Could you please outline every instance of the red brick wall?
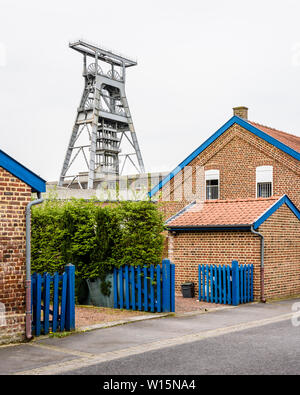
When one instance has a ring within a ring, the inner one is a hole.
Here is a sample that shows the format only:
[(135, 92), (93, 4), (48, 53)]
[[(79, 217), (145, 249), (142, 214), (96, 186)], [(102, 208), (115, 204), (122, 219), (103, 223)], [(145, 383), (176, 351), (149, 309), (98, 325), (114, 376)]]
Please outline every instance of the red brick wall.
[[(196, 169), (203, 168), (203, 170), (216, 169), (220, 169), (220, 199), (230, 199), (256, 197), (256, 167), (264, 165), (273, 165), (273, 181), (274, 195), (280, 195), (287, 194), (296, 205), (300, 208), (300, 165), (298, 161), (290, 156), (241, 127), (235, 124), (206, 149), (188, 165), (191, 169), (186, 168), (182, 171), (173, 179), (164, 186), (157, 196), (160, 194), (163, 200), (180, 200), (180, 196), (187, 202), (197, 199), (203, 199), (204, 193), (204, 178), (202, 172), (198, 173), (197, 178), (200, 182), (196, 185)], [(184, 197), (182, 193), (183, 189), (181, 184), (185, 174), (187, 180)], [(187, 172), (191, 174), (189, 178)]]
[[(195, 289), (198, 296), (198, 264), (231, 264), (232, 260), (236, 260), (241, 264), (254, 264), (254, 300), (260, 300), (260, 238), (250, 232), (190, 232), (178, 233), (174, 236), (169, 233), (169, 257), (176, 266), (176, 292), (180, 294), (180, 284), (186, 281), (195, 281)], [(262, 224), (259, 230), (265, 237), (265, 295), (267, 299), (300, 294), (300, 222), (285, 204), (279, 209), (266, 221)]]
[(183, 282), (190, 281), (195, 282), (195, 287), (196, 295), (198, 295), (198, 265), (203, 264), (230, 265), (232, 260), (236, 260), (241, 264), (247, 264), (251, 263), (255, 265), (254, 276), (254, 295), (257, 300), (260, 294), (260, 288), (259, 283), (260, 275), (258, 269), (260, 261), (260, 239), (249, 232), (181, 232), (175, 236), (169, 235), (169, 257), (176, 266), (175, 273), (175, 293), (181, 293), (180, 286)]
[(5, 307), (5, 317), (6, 325), (3, 325), (4, 321), (2, 315), (0, 318), (0, 344), (20, 340), (24, 338), (25, 330), (25, 276), (26, 272), (25, 259), (25, 209), (31, 198), (31, 188), (8, 172), (0, 167), (0, 298), (1, 308)]
[[(256, 197), (256, 166), (273, 165), (273, 194), (280, 196), (286, 193), (298, 208), (300, 205), (300, 166), (298, 161), (290, 156), (241, 127), (235, 124), (207, 148), (186, 167), (172, 179), (156, 194), (156, 198), (163, 201), (163, 205), (159, 209), (163, 211), (165, 220), (175, 214), (190, 202), (196, 199), (204, 199), (205, 191), (204, 170), (218, 169), (220, 173), (220, 200), (228, 199)], [(167, 247), (163, 255), (166, 256)], [(183, 187), (183, 179), (185, 182)]]
[(265, 292), (267, 298), (281, 297), (300, 294), (300, 222), (287, 206), (283, 205), (280, 209), (275, 212), (269, 219), (262, 224), (259, 230), (264, 236), (265, 240)]

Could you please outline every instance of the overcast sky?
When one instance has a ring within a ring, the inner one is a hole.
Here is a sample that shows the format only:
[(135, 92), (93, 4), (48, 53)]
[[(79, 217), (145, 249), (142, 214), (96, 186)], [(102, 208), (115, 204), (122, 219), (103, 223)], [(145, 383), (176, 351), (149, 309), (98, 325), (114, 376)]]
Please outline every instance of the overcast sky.
[(232, 116), (232, 107), (242, 105), (248, 106), (250, 119), (300, 136), (300, 2), (296, 0), (275, 1), (259, 0), (246, 1), (236, 0), (185, 0), (114, 0), (76, 1), (0, 0), (0, 148), (47, 180), (58, 179), (83, 87), (81, 55), (68, 48), (68, 42), (82, 37), (137, 59), (139, 65), (127, 70), (127, 96), (147, 171), (167, 171), (173, 168)]

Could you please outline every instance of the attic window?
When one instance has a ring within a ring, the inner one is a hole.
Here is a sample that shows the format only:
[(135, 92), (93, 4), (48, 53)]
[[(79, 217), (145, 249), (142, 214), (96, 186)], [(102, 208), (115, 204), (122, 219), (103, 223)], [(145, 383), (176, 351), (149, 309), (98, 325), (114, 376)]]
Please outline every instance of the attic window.
[(206, 200), (220, 199), (219, 198), (219, 170), (209, 170), (205, 171), (205, 176), (206, 194)]
[(259, 199), (259, 197), (265, 198), (269, 197), (273, 195), (273, 167), (271, 166), (260, 166), (256, 168), (256, 195)]

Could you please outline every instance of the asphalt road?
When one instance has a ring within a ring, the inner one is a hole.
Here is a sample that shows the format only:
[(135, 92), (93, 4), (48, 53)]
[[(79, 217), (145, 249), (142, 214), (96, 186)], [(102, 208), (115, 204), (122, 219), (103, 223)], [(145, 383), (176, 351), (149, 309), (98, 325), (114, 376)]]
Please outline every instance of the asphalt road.
[(263, 375), (276, 374), (283, 375), (300, 374), (300, 326), (294, 327), (290, 320), (283, 321), (206, 339), (186, 344), (143, 353), (70, 371), (68, 374), (83, 375), (87, 374), (98, 375), (159, 375), (163, 374), (176, 375), (201, 375), (258, 374)]
[[(136, 322), (135, 323), (73, 334), (66, 337), (40, 337), (31, 342), (17, 345), (0, 347), (0, 374), (47, 375), (71, 374), (118, 375), (157, 375), (166, 374), (170, 375), (203, 374), (300, 374), (300, 326), (293, 326), (292, 321), (295, 317), (295, 308), (300, 299), (294, 299), (264, 304), (257, 303), (243, 305), (233, 308), (226, 308), (204, 314), (187, 314)], [(296, 322), (300, 323), (299, 314)]]

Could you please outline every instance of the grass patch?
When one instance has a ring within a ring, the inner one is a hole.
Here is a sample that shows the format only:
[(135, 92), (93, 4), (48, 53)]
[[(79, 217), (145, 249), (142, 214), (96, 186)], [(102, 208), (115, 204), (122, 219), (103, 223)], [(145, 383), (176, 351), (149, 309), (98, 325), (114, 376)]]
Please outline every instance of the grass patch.
[(74, 331), (67, 332), (66, 331), (62, 332), (57, 332), (49, 334), (48, 338), (63, 338), (71, 335), (76, 332)]

